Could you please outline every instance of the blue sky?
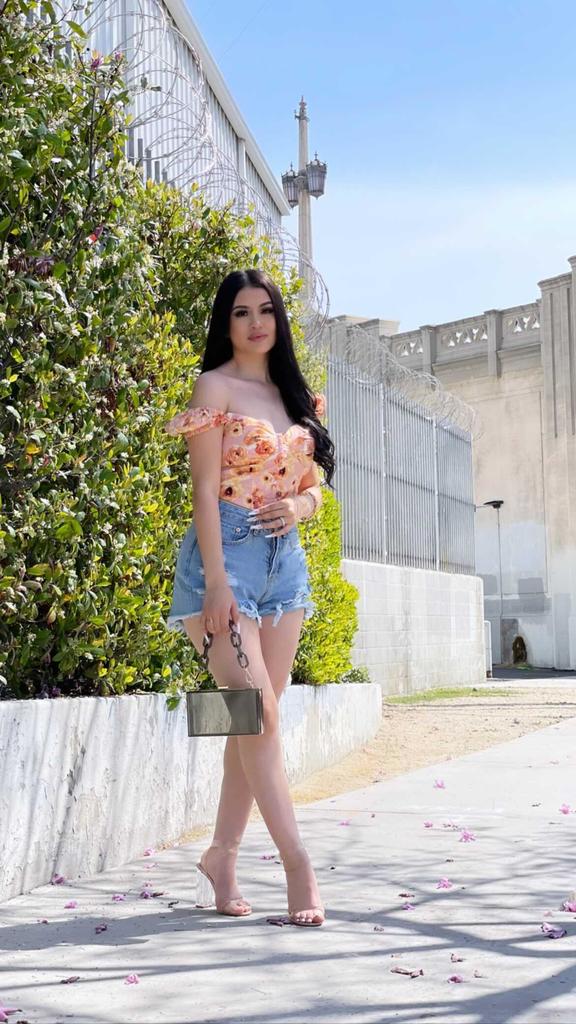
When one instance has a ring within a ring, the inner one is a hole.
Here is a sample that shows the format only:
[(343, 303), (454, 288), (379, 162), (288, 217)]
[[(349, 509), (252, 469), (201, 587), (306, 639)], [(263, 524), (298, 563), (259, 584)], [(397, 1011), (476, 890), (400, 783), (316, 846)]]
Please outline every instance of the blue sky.
[[(402, 331), (537, 299), (537, 281), (568, 271), (567, 257), (576, 254), (576, 5), (574, 1), (496, 0), (379, 0), (298, 3), (294, 0), (255, 0), (251, 6), (228, 0), (187, 0), (189, 9), (267, 161), (278, 176), (297, 160), (297, 124), (293, 114), (302, 93), (309, 105), (309, 151), (328, 163), (326, 196), (312, 201), (314, 262), (328, 285), (331, 312), (400, 320)], [(296, 235), (295, 215), (284, 223)]]

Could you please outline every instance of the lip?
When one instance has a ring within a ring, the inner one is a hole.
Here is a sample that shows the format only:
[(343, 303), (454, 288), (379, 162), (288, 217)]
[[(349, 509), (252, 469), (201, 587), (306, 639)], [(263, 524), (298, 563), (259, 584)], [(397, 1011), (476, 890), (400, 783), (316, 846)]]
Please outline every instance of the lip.
[(260, 340), (261, 340), (267, 337), (267, 335), (265, 334), (258, 334), (260, 335), (249, 336), (249, 340), (255, 341)]

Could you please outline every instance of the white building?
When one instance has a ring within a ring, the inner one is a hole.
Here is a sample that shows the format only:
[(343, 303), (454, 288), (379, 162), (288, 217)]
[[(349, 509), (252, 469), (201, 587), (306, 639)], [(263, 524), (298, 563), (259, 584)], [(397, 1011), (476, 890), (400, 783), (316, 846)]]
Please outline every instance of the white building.
[[(407, 366), (433, 373), (448, 389), (475, 409), (481, 423), (474, 447), (474, 494), (476, 506), (476, 571), (484, 583), (485, 618), (491, 621), (494, 662), (509, 663), (524, 656), (533, 666), (576, 669), (576, 257), (572, 257), (569, 272), (539, 282), (541, 298), (526, 305), (490, 311), (458, 321), (388, 336), (381, 331), (383, 343)], [(486, 502), (503, 502), (498, 511)]]
[(132, 111), (134, 120), (129, 132), (128, 157), (141, 162), (145, 177), (185, 187), (197, 182), (208, 199), (216, 203), (234, 199), (242, 210), (247, 202), (256, 202), (261, 220), (277, 227), (290, 210), (282, 190), (249, 129), (183, 0), (141, 0), (137, 7), (126, 0), (97, 0), (83, 26), (89, 33), (88, 46), (104, 55), (120, 52), (124, 55), (124, 76), (134, 97)]

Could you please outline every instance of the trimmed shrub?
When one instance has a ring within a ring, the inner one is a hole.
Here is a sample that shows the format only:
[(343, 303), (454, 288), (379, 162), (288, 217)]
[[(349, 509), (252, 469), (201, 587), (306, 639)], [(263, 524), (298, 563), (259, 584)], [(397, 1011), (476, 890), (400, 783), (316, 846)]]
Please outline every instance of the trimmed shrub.
[(357, 626), (356, 602), (358, 597), (358, 590), (343, 577), (340, 568), (341, 552), (340, 511), (338, 503), (332, 492), (324, 488), (322, 507), (314, 518), (300, 527), (303, 544), (307, 552), (313, 599), (316, 606), (315, 615), (305, 623), (293, 671), (294, 682), (320, 684), (337, 681), (351, 669), (350, 653)]
[[(166, 689), (192, 685), (198, 676), (198, 662), (189, 641), (165, 629), (176, 551), (193, 511), (186, 449), (164, 433), (164, 422), (187, 402), (193, 386), (214, 290), (225, 273), (239, 266), (262, 264), (281, 283), (311, 385), (321, 387), (321, 369), (303, 347), (298, 325), (298, 278), (282, 279), (272, 244), (254, 237), (251, 219), (208, 208), (200, 196), (186, 196), (164, 185), (143, 185), (138, 173), (124, 158), (126, 94), (121, 76), (122, 56), (83, 58), (80, 44), (69, 59), (55, 21), (28, 26), (23, 18), (30, 5), (15, 2), (5, 9), (0, 28), (0, 93), (5, 111), (0, 132), (0, 457), (0, 696), (17, 698)], [(306, 670), (314, 682), (327, 675), (319, 665), (325, 654), (307, 640)], [(315, 561), (317, 544), (310, 533), (311, 555)]]

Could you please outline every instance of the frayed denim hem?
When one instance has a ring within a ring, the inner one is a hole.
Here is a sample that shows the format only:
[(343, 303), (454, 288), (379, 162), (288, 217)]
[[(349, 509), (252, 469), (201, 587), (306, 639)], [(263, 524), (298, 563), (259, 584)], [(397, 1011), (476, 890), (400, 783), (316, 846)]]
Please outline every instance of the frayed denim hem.
[(272, 627), (276, 627), (285, 613), (301, 609), (305, 610), (304, 621), (310, 618), (315, 612), (315, 605), (309, 598), (299, 596), (288, 602), (279, 602), (273, 611), (262, 611), (263, 618), (273, 615)]

